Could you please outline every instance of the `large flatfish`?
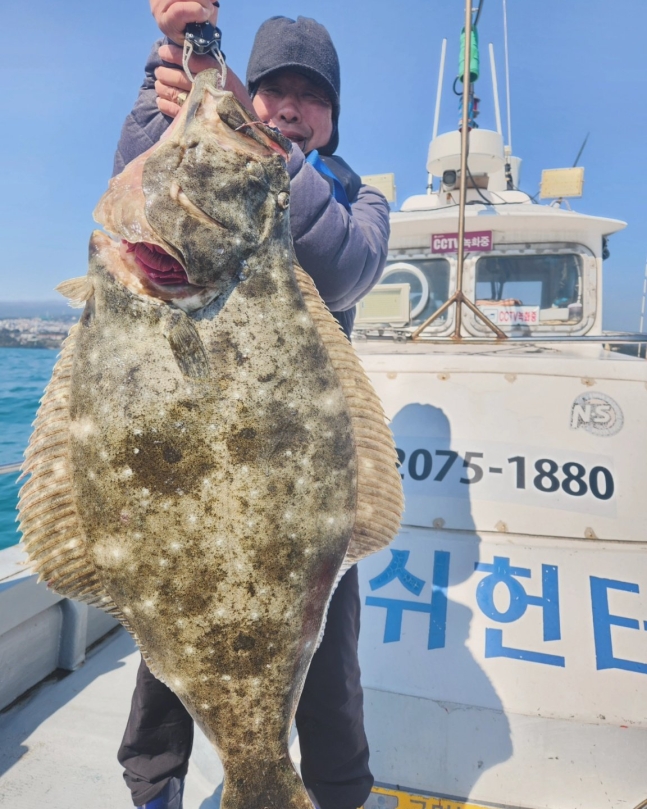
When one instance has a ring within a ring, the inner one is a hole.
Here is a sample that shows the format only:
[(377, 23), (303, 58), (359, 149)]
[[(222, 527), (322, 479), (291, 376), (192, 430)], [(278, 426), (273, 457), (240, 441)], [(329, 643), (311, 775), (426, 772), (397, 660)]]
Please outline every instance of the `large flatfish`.
[[(66, 341), (39, 410), (23, 470), (31, 476), (20, 494), (22, 540), (35, 570), (57, 592), (112, 612), (133, 633), (152, 672), (177, 694), (219, 752), (225, 772), (224, 809), (310, 809), (310, 800), (288, 756), (288, 735), (307, 670), (319, 638), (335, 583), (350, 564), (388, 545), (398, 528), (403, 499), (393, 443), (380, 405), (349, 344), (294, 257), (289, 226), (289, 180), (284, 163), (289, 144), (279, 134), (254, 122), (230, 94), (217, 89), (213, 71), (201, 73), (187, 102), (166, 137), (113, 180), (95, 215), (111, 236), (92, 234), (88, 276), (63, 283), (60, 290), (85, 308)], [(156, 272), (173, 274), (174, 284), (159, 284)]]

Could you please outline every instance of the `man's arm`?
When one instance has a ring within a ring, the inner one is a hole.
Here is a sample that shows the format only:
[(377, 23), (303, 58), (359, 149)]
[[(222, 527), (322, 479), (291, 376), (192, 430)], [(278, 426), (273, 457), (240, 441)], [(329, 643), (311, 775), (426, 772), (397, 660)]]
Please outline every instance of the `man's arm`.
[(155, 70), (163, 64), (158, 52), (165, 40), (158, 40), (154, 45), (148, 57), (145, 68), (145, 78), (140, 88), (138, 97), (133, 108), (124, 121), (114, 160), (113, 171), (113, 176), (121, 172), (126, 165), (156, 143), (173, 120), (161, 112), (157, 103), (157, 94), (155, 90)]
[(342, 311), (351, 308), (378, 282), (386, 261), (390, 228), (388, 203), (380, 192), (363, 184), (349, 211), (332, 196), (329, 184), (305, 159), (299, 147), (294, 145), (288, 166), (291, 182), (290, 222), (296, 255), (299, 262), (312, 278), (323, 299), (332, 311)]
[[(179, 111), (177, 103), (177, 92), (190, 92), (192, 86), (181, 67), (182, 59), (182, 49), (161, 38), (153, 46), (145, 66), (145, 76), (133, 109), (125, 119), (114, 160), (113, 175), (120, 173), (128, 162), (134, 159), (158, 141)], [(233, 71), (228, 69), (225, 89), (230, 90), (246, 107), (251, 108), (251, 101), (243, 84)], [(204, 69), (218, 67), (216, 60), (209, 56), (193, 56), (188, 65), (194, 75)]]

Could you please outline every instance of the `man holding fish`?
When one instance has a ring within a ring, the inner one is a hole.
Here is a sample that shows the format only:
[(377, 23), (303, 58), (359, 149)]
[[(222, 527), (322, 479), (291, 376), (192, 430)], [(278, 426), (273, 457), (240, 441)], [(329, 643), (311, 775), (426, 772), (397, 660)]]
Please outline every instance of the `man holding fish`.
[[(293, 143), (288, 162), (291, 189), (290, 218), (295, 254), (346, 334), (350, 336), (356, 304), (379, 279), (386, 260), (389, 225), (389, 205), (379, 192), (366, 186), (342, 159), (333, 156), (338, 144), (339, 90), (339, 62), (327, 30), (312, 19), (275, 17), (264, 22), (257, 34), (248, 66), (246, 88), (230, 69), (225, 86), (264, 123), (276, 128)], [(352, 567), (343, 577), (331, 601), (323, 640), (312, 661), (296, 715), (302, 756), (301, 773), (312, 798), (321, 809), (355, 809), (364, 803), (374, 782), (368, 766), (369, 751), (363, 725), (362, 693), (357, 653), (360, 609), (356, 567)], [(118, 755), (135, 805), (152, 809), (181, 809), (183, 786), (193, 739), (193, 721), (179, 699), (167, 687), (154, 678), (142, 660), (126, 734)], [(115, 173), (159, 140), (185, 101), (192, 86), (182, 66), (182, 44), (184, 28), (190, 23), (217, 22), (219, 3), (208, 0), (151, 0), (152, 13), (167, 39), (155, 46), (146, 66), (146, 77), (134, 108), (126, 120), (115, 160)], [(137, 256), (158, 284), (164, 284), (166, 268), (150, 256)], [(212, 56), (192, 56), (189, 66), (193, 74), (219, 65)], [(178, 280), (169, 272), (169, 285)]]

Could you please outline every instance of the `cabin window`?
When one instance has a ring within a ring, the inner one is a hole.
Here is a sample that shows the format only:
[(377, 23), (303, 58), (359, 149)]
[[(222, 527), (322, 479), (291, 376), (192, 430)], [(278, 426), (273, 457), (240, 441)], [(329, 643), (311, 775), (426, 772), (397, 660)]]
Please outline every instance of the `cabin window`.
[[(423, 322), (444, 303), (448, 300), (450, 268), (449, 262), (445, 259), (409, 259), (387, 264), (380, 284), (400, 284), (405, 283), (410, 285), (410, 299), (412, 318), (409, 325), (417, 326)], [(439, 323), (444, 322), (448, 316), (446, 312), (437, 318)]]
[(522, 325), (530, 326), (580, 323), (582, 316), (582, 257), (571, 253), (555, 254), (488, 256), (479, 259), (476, 265), (476, 302), (480, 309), (499, 325), (505, 326)]

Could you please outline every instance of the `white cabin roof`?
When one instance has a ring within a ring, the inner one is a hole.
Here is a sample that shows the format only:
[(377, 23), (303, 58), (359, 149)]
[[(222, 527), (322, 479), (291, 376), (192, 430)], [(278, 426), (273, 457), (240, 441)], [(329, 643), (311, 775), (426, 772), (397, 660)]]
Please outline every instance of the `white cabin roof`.
[[(480, 192), (487, 198), (492, 199), (492, 206), (481, 202), (477, 191), (469, 189), (466, 210), (466, 231), (493, 230), (495, 243), (552, 242), (574, 241), (588, 244), (626, 228), (626, 223), (620, 220), (587, 215), (553, 205), (533, 204), (527, 195), (518, 191), (491, 192), (486, 190)], [(458, 192), (446, 192), (441, 196), (455, 198), (455, 203), (447, 204), (446, 200), (440, 200), (441, 194), (419, 195), (408, 198), (404, 203), (400, 212), (394, 212), (391, 216), (392, 231), (391, 248), (408, 246), (399, 244), (399, 239), (456, 231), (458, 227)]]

